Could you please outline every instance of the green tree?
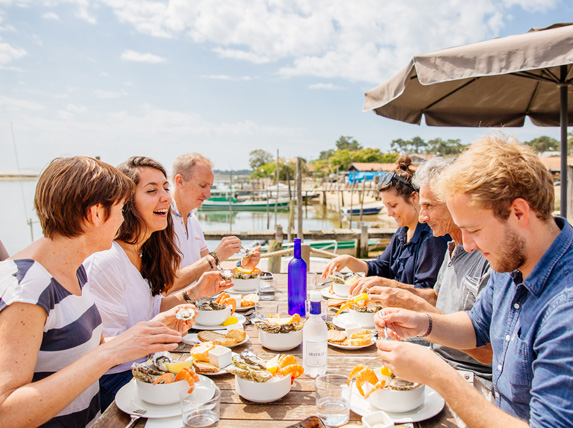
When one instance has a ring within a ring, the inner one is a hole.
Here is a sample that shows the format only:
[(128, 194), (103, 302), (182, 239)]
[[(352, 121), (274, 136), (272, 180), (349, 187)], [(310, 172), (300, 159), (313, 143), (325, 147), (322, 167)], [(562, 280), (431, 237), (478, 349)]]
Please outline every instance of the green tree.
[(353, 161), (353, 159), (350, 150), (338, 150), (330, 157), (330, 164), (333, 169), (337, 169), (335, 168), (338, 167), (343, 171), (347, 170)]
[(525, 141), (524, 143), (532, 148), (537, 154), (548, 151), (560, 151), (560, 142), (553, 138), (546, 136), (542, 136), (536, 138), (529, 141)]
[(449, 139), (446, 141), (440, 138), (436, 138), (431, 140), (427, 144), (426, 153), (430, 154), (434, 154), (442, 156), (446, 156), (455, 155), (459, 154), (466, 146), (461, 143), (460, 139)]
[(331, 149), (330, 150), (322, 151), (320, 152), (319, 159), (322, 160), (327, 160), (334, 154), (335, 150)]
[(384, 157), (380, 150), (380, 149), (369, 148), (365, 148), (351, 153), (352, 161), (355, 162), (383, 162)]
[(261, 166), (272, 162), (274, 158), (273, 158), (272, 154), (261, 149), (257, 149), (250, 152), (249, 157), (249, 164), (255, 172)]
[(336, 146), (337, 150), (357, 151), (362, 149), (362, 147), (353, 137), (349, 136), (341, 136), (336, 142)]
[[(259, 166), (250, 176), (250, 178), (256, 178), (275, 177), (276, 166), (276, 162), (272, 162)], [(280, 162), (279, 175), (279, 180), (286, 180), (287, 176), (287, 169), (289, 172), (290, 179), (294, 179), (296, 172), (296, 163), (288, 161), (289, 162)], [(307, 172), (306, 162), (302, 163), (303, 172)]]

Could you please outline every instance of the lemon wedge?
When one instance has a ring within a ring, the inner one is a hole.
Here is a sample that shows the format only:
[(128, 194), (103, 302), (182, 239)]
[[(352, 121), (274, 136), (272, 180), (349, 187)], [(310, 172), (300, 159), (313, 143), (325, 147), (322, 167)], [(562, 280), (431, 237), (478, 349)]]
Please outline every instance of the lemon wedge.
[(270, 323), (281, 325), (295, 323), (297, 323), (301, 321), (300, 315), (296, 314), (292, 315), (294, 316), (289, 317), (269, 316), (268, 318)]
[(278, 369), (278, 360), (280, 356), (280, 354), (278, 354), (270, 360), (265, 364), (266, 369), (270, 371), (270, 372), (274, 374)]
[(382, 368), (381, 366), (380, 373), (384, 376), (391, 377), (392, 375), (392, 371), (388, 368), (384, 366)]
[(188, 368), (192, 367), (193, 362), (192, 360), (190, 361), (181, 361), (169, 363), (165, 363), (166, 366), (169, 372), (176, 374), (184, 368)]
[(238, 323), (238, 321), (237, 317), (233, 316), (232, 316), (228, 318), (222, 323), (222, 326), (226, 326)]
[(249, 269), (244, 268), (239, 266), (237, 266), (236, 269), (237, 272), (245, 274), (251, 274), (253, 272), (253, 268)]

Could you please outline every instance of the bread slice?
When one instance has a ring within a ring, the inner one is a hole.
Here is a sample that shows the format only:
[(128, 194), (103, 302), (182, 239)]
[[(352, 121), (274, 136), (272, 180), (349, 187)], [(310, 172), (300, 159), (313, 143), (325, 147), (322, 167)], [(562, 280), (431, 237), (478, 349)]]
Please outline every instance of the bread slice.
[(340, 330), (328, 330), (328, 342), (335, 343), (339, 343), (345, 341), (347, 336), (345, 332)]
[(328, 307), (331, 308), (339, 308), (348, 300), (344, 299), (328, 299), (327, 304)]
[(194, 361), (193, 366), (194, 369), (196, 373), (201, 374), (208, 374), (217, 373), (221, 370), (216, 366), (207, 362), (201, 361)]
[(239, 329), (232, 329), (225, 334), (225, 337), (235, 339), (237, 344), (238, 343), (239, 343), (246, 339), (246, 331)]
[(203, 342), (212, 342), (217, 345), (226, 346), (234, 346), (239, 342), (235, 338), (231, 337), (227, 337), (226, 335), (212, 331), (202, 331), (198, 333), (198, 339)]

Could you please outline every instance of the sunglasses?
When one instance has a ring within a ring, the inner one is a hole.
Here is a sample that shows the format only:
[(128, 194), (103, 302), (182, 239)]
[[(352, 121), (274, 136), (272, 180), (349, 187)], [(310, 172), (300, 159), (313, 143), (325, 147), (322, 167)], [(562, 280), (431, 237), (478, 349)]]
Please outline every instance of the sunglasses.
[(409, 187), (414, 191), (418, 191), (418, 189), (411, 183), (407, 181), (403, 178), (397, 174), (393, 172), (390, 172), (380, 177), (378, 184), (379, 186), (383, 185), (388, 186), (386, 185), (390, 185), (396, 180), (404, 184)]

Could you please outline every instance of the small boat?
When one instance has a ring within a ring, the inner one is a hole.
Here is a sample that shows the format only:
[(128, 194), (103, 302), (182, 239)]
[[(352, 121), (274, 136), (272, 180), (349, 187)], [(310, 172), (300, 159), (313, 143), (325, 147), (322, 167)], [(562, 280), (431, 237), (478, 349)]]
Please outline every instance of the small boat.
[(267, 211), (267, 209), (273, 211), (276, 205), (278, 210), (283, 211), (288, 211), (289, 203), (289, 199), (280, 199), (276, 200), (272, 199), (261, 201), (248, 200), (240, 202), (233, 198), (229, 201), (228, 197), (217, 197), (208, 199), (201, 205), (200, 211), (229, 211), (230, 208), (233, 211)]
[[(379, 214), (381, 210), (384, 207), (380, 206), (366, 206), (362, 208), (362, 214), (365, 215), (375, 215)], [(344, 215), (349, 215), (352, 213), (353, 216), (360, 215), (360, 211), (361, 211), (360, 207), (352, 207), (352, 211), (349, 207), (345, 207), (341, 208), (341, 210)]]

